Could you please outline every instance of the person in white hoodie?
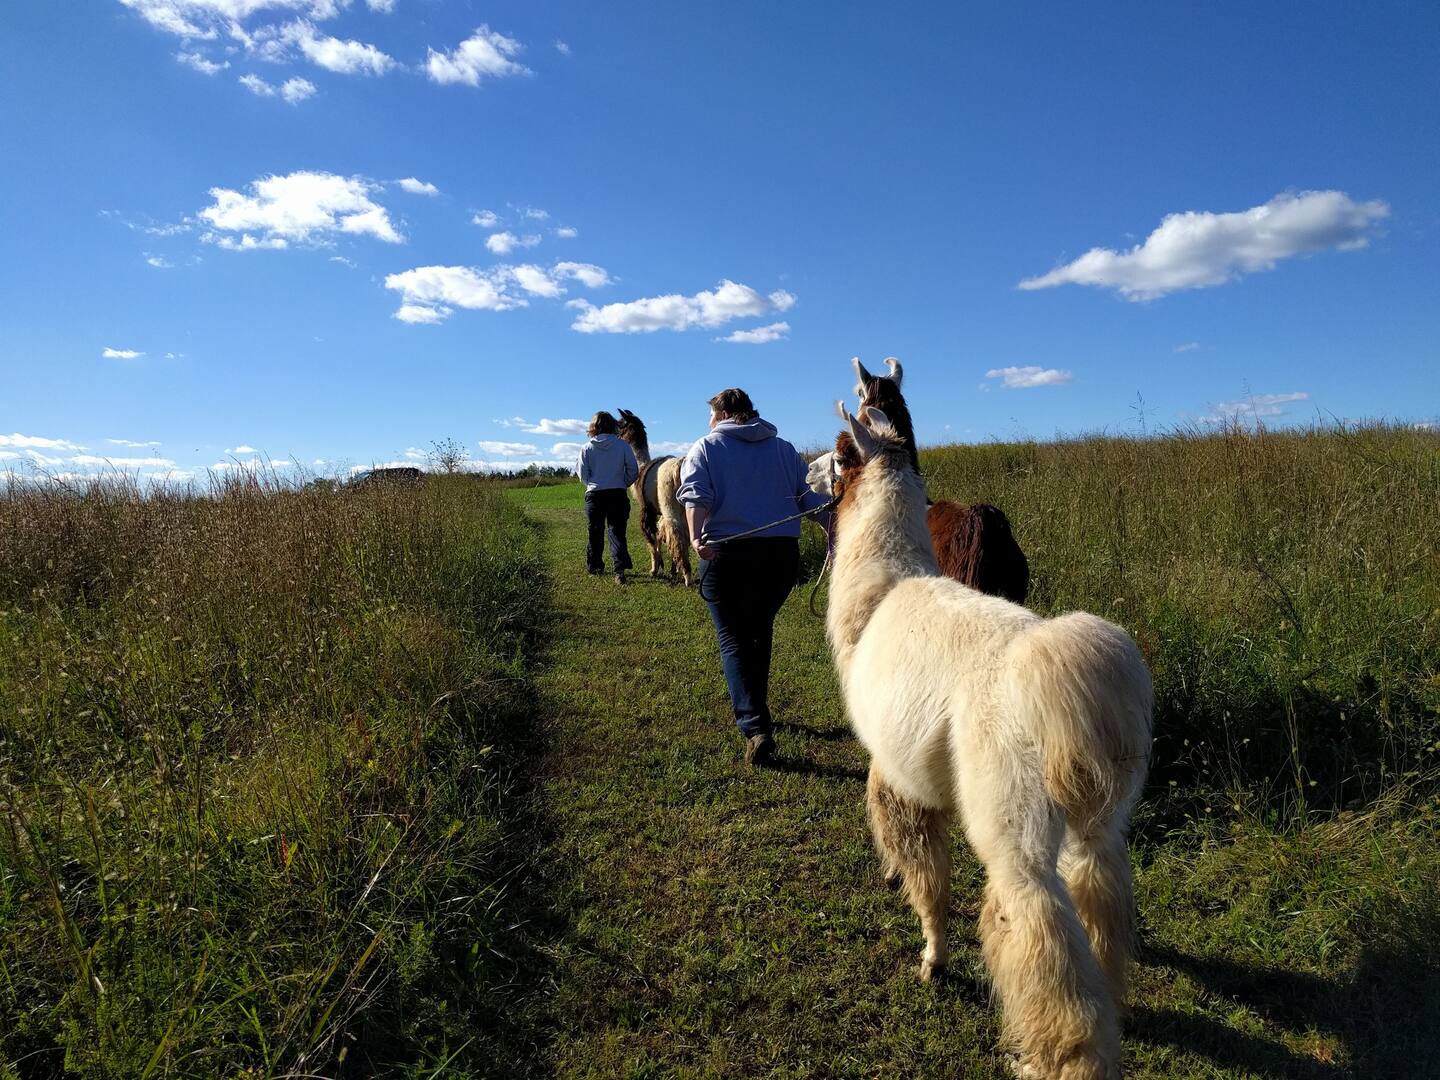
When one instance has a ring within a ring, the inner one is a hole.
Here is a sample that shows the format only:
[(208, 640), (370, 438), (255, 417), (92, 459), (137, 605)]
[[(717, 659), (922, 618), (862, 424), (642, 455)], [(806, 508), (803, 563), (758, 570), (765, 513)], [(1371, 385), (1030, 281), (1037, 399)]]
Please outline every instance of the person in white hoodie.
[(576, 465), (576, 473), (585, 485), (584, 499), (588, 526), (586, 557), (587, 569), (592, 574), (603, 574), (602, 535), (608, 528), (610, 553), (617, 583), (624, 584), (624, 575), (632, 566), (626, 540), (626, 530), (630, 509), (626, 490), (639, 476), (638, 462), (630, 445), (618, 437), (618, 422), (608, 411), (598, 411), (588, 426), (589, 440), (581, 450)]

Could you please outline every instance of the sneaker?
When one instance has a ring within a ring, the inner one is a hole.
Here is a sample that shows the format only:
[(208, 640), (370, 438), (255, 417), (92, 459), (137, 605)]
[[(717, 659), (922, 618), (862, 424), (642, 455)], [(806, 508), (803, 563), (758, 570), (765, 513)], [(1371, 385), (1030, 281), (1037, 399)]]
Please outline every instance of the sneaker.
[(615, 580), (617, 585), (622, 585), (626, 584), (625, 573), (623, 571), (615, 573)]
[(744, 755), (744, 760), (747, 765), (758, 767), (768, 766), (773, 763), (776, 748), (773, 737), (768, 734), (758, 734), (748, 738)]

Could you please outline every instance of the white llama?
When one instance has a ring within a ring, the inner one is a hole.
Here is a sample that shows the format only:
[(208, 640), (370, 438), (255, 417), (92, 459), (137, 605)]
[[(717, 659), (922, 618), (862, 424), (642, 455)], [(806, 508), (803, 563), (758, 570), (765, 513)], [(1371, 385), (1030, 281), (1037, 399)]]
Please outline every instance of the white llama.
[(872, 757), (867, 800), (873, 835), (887, 873), (899, 871), (926, 938), (919, 975), (928, 980), (946, 966), (950, 865), (948, 821), (955, 809), (988, 878), (978, 930), (1020, 1076), (1062, 1080), (1110, 1080), (1121, 1073), (1117, 1008), (1123, 1005), (1135, 914), (1124, 829), (1145, 775), (1150, 744), (1152, 686), (1139, 650), (1122, 629), (1085, 612), (1044, 619), (1015, 604), (939, 575), (927, 527), (925, 483), (910, 465), (908, 449), (882, 412), (862, 409), (859, 423), (840, 405), (861, 460), (842, 474), (827, 629), (852, 726)]

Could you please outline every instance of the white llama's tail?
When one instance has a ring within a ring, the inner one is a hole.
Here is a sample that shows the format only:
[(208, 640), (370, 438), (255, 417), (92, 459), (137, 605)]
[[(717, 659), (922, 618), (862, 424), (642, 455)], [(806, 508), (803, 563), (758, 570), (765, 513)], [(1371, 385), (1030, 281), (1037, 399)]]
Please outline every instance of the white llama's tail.
[(1147, 770), (1150, 749), (1153, 694), (1149, 673), (1136, 645), (1121, 628), (1087, 613), (1073, 613), (1037, 624), (1016, 641), (1010, 652), (1010, 706), (1028, 735), (1040, 745), (1047, 793), (1064, 809), (1073, 829), (1084, 836), (1126, 812), (1137, 796)]

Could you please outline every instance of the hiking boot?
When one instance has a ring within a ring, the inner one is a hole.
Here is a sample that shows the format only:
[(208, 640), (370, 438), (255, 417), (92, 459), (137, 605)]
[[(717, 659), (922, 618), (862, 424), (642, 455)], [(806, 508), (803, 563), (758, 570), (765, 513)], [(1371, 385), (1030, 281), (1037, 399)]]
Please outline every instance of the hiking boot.
[(773, 763), (776, 749), (772, 736), (768, 734), (758, 734), (748, 738), (744, 755), (744, 763), (756, 767), (764, 767)]

